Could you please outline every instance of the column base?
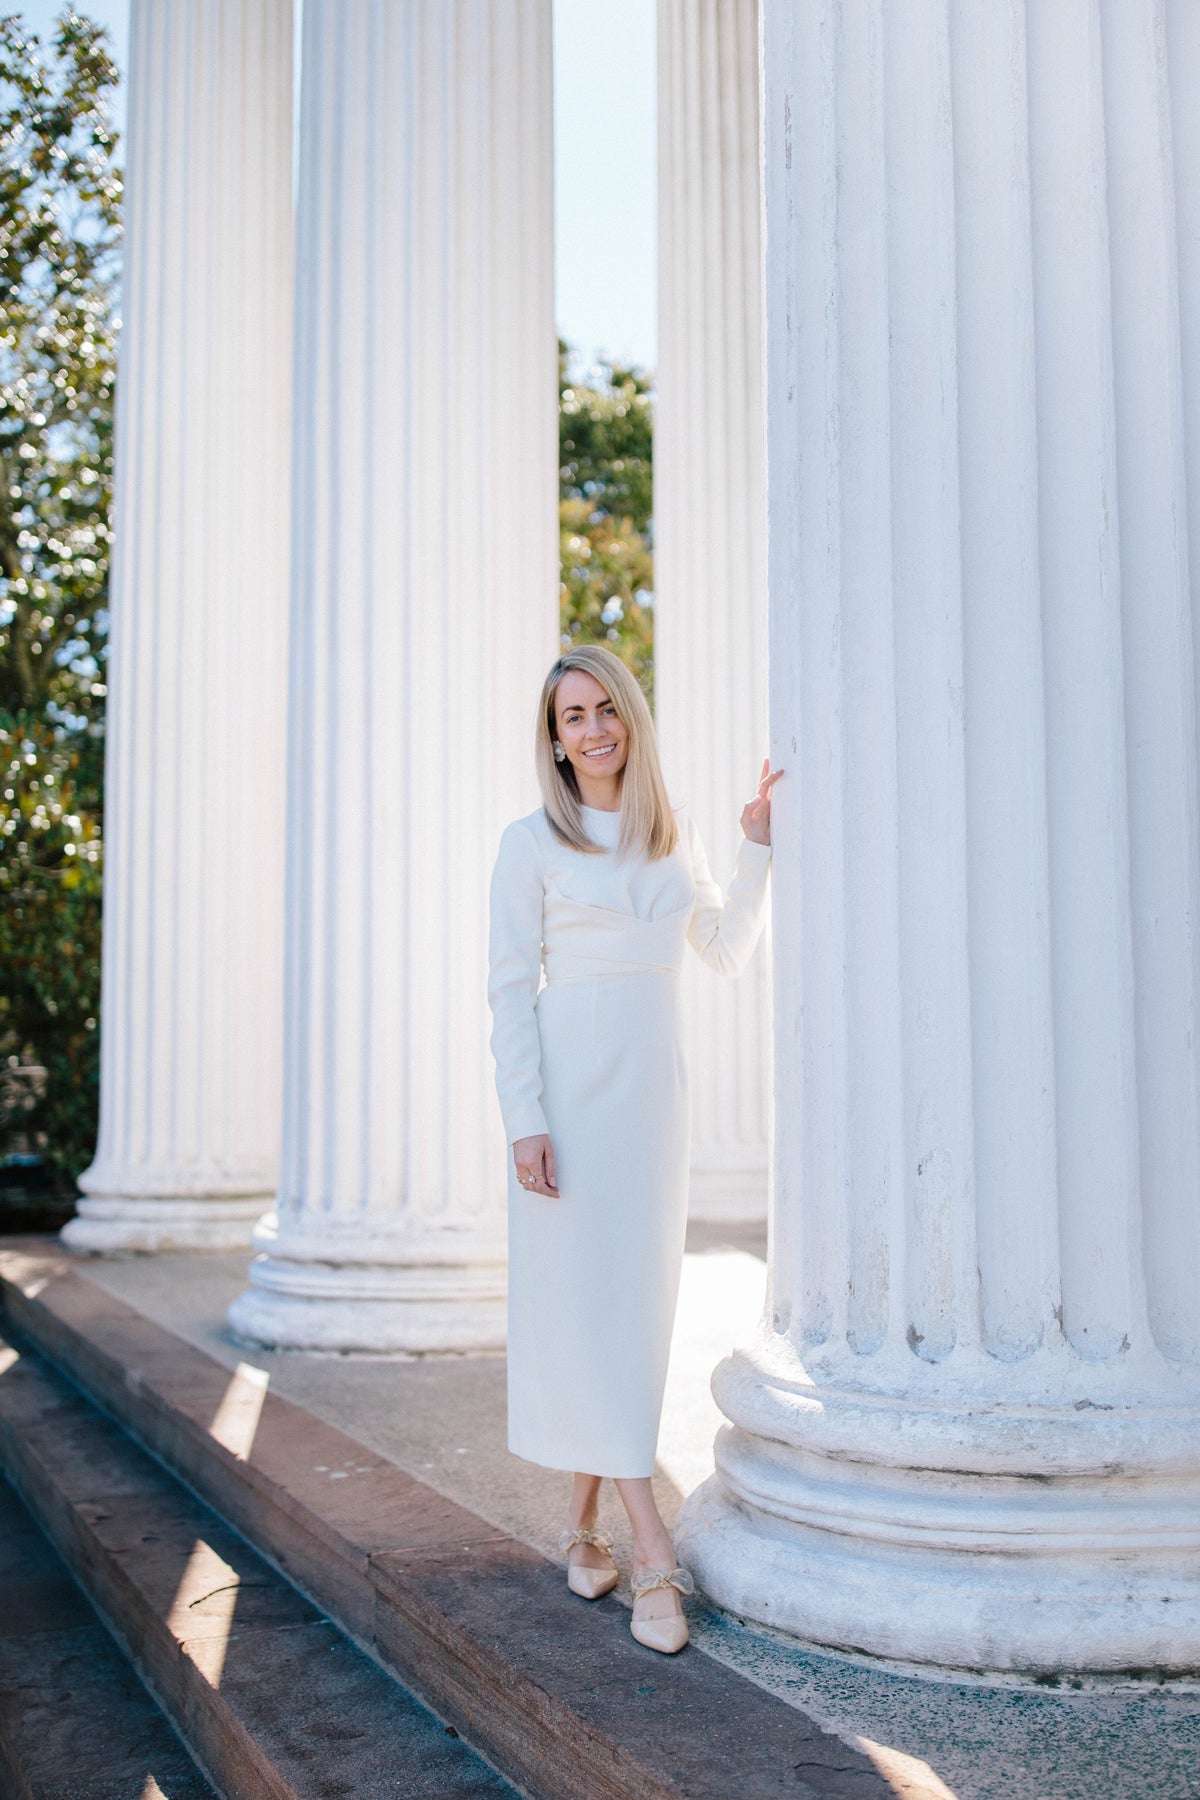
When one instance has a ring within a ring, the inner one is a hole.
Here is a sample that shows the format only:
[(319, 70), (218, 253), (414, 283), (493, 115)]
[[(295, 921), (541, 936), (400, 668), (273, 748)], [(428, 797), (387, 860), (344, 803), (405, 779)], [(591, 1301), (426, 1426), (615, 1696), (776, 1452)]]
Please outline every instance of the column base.
[(689, 1218), (698, 1222), (720, 1224), (765, 1222), (768, 1209), (768, 1174), (765, 1166), (717, 1169), (707, 1167), (693, 1167), (690, 1174)]
[(718, 1605), (819, 1646), (947, 1671), (1040, 1677), (1079, 1673), (1154, 1680), (1200, 1675), (1200, 1410), (1185, 1372), (1142, 1367), (1120, 1396), (1110, 1370), (1075, 1366), (1062, 1353), (1046, 1358), (1042, 1395), (1019, 1396), (1018, 1366), (986, 1369), (964, 1358), (957, 1392), (916, 1396), (829, 1383), (778, 1341), (727, 1358), (713, 1374), (713, 1392), (729, 1420), (716, 1436), (716, 1473), (687, 1499), (675, 1530), (678, 1555)]
[[(775, 1628), (817, 1647), (915, 1666), (927, 1673), (1024, 1676), (1045, 1685), (1046, 1678), (1096, 1674), (1151, 1683), (1200, 1675), (1200, 1604), (1193, 1554), (1065, 1554), (1034, 1547), (1003, 1554), (890, 1544), (788, 1522), (739, 1501), (716, 1475), (692, 1493), (680, 1513), (675, 1535), (677, 1553), (707, 1595), (737, 1616)], [(930, 1539), (936, 1539), (936, 1514), (931, 1510)]]
[(280, 1244), (276, 1217), (268, 1214), (254, 1236), (261, 1253), (252, 1261), (248, 1273), (251, 1286), (229, 1307), (228, 1323), (238, 1341), (262, 1348), (385, 1354), (503, 1350), (506, 1341), (507, 1280), (505, 1259), (494, 1244), (465, 1242), (466, 1234), (354, 1244), (331, 1233), (326, 1243), (313, 1243), (311, 1226), (296, 1243)]
[(273, 1192), (224, 1198), (158, 1198), (110, 1196), (85, 1196), (79, 1203), (76, 1216), (60, 1232), (60, 1242), (73, 1253), (98, 1255), (120, 1253), (154, 1254), (175, 1251), (225, 1251), (250, 1247), (254, 1226), (272, 1204)]
[[(254, 1285), (235, 1301), (227, 1313), (230, 1330), (239, 1343), (263, 1349), (291, 1349), (333, 1353), (409, 1354), (425, 1352), (466, 1352), (503, 1350), (506, 1337), (506, 1309), (504, 1295), (479, 1301), (463, 1297), (461, 1290), (436, 1297), (409, 1294), (386, 1300), (347, 1294), (341, 1298), (273, 1293)], [(256, 1284), (263, 1272), (251, 1265), (251, 1281)]]

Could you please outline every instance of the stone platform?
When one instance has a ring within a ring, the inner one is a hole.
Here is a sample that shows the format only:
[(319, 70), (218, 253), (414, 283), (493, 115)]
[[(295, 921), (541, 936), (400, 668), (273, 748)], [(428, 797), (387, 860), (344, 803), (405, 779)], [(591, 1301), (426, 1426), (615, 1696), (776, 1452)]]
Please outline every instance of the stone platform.
[[(50, 1242), (1, 1245), (13, 1323), (164, 1456), (183, 1456), (182, 1475), (255, 1542), (256, 1480), (268, 1462), (276, 1564), (305, 1510), (326, 1520), (300, 1533), (322, 1544), (328, 1580), (341, 1588), (342, 1625), (361, 1641), (375, 1629), (362, 1607), (386, 1592), (402, 1617), (433, 1603), (491, 1657), (509, 1658), (509, 1683), (529, 1682), (555, 1699), (549, 1737), (569, 1740), (590, 1660), (637, 1654), (615, 1606), (557, 1616), (566, 1586), (554, 1578), (541, 1599), (564, 1509), (568, 1478), (513, 1459), (504, 1444), (504, 1363), (500, 1355), (384, 1359), (253, 1354), (228, 1339), (224, 1310), (245, 1281), (241, 1256), (65, 1262)], [(680, 1794), (906, 1795), (981, 1800), (1184, 1800), (1200, 1795), (1200, 1694), (1187, 1689), (1058, 1691), (930, 1679), (804, 1648), (697, 1603), (689, 1604), (694, 1648), (676, 1663), (653, 1658), (648, 1679), (664, 1715), (651, 1737), (669, 1752), (658, 1772)], [(664, 1424), (658, 1490), (666, 1517), (710, 1470), (709, 1448), (717, 1420), (707, 1373), (732, 1340), (750, 1329), (762, 1295), (763, 1264), (754, 1244), (711, 1229), (695, 1235), (686, 1263)], [(474, 1523), (466, 1536), (492, 1545), (464, 1588), (443, 1555), (404, 1567), (403, 1541), (379, 1553), (371, 1579), (329, 1560), (331, 1536), (377, 1544), (418, 1514), (427, 1521), (441, 1504)], [(616, 1496), (606, 1489), (602, 1521), (616, 1535), (618, 1560), (627, 1572), (630, 1548)], [(631, 1722), (623, 1710), (589, 1727), (616, 1744)], [(746, 1764), (742, 1786), (717, 1772), (731, 1742)], [(513, 1614), (489, 1650), (489, 1596)], [(505, 1744), (481, 1743), (484, 1753), (522, 1786)], [(404, 1473), (381, 1519), (370, 1493)], [(411, 1632), (400, 1670), (413, 1686)], [(671, 1763), (669, 1725), (686, 1727)], [(617, 1744), (636, 1763), (651, 1745)], [(298, 1583), (311, 1593), (318, 1578), (311, 1569)], [(590, 1785), (549, 1792), (609, 1792)], [(337, 1616), (333, 1593), (316, 1598)], [(619, 1659), (605, 1679), (621, 1681)]]

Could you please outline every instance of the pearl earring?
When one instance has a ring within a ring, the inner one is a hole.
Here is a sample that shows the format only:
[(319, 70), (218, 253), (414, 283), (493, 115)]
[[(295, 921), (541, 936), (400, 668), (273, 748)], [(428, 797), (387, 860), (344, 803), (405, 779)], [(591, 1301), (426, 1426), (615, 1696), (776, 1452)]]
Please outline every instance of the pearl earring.
[(553, 745), (553, 751), (556, 761), (561, 762), (566, 759), (566, 753), (562, 743), (556, 740)]

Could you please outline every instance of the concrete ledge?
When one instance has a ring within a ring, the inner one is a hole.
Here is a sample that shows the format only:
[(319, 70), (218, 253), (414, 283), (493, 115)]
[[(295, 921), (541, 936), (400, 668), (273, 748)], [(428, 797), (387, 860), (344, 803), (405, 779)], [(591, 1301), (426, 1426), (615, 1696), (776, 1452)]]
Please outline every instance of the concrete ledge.
[(227, 1800), (313, 1800), (336, 1793), (376, 1800), (399, 1793), (435, 1800), (501, 1800), (511, 1787), (361, 1652), (218, 1517), (36, 1357), (25, 1354), (0, 1377), (0, 1461), (133, 1665)]
[(54, 1550), (8, 1483), (0, 1479), (0, 1592), (5, 1597), (0, 1625), (0, 1791), (14, 1800), (115, 1800), (115, 1796), (166, 1795), (172, 1800), (219, 1800), (85, 1598)]
[(42, 1245), (13, 1243), (0, 1252), (0, 1288), (10, 1323), (135, 1434), (374, 1655), (536, 1800), (748, 1800), (787, 1795), (799, 1800), (930, 1800), (946, 1791), (903, 1776), (885, 1778), (865, 1755), (729, 1668), (693, 1650), (668, 1660), (637, 1645), (628, 1631), (628, 1613), (613, 1600), (590, 1605), (570, 1594), (556, 1565), (264, 1387), (251, 1371), (234, 1375), (77, 1275), (64, 1255)]

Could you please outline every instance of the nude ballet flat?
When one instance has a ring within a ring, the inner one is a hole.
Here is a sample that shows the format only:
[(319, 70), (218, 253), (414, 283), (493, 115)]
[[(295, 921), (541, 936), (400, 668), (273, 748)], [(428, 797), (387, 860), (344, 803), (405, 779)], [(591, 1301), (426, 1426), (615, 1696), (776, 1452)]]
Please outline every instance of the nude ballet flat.
[[(615, 1566), (610, 1570), (584, 1566), (571, 1566), (568, 1561), (567, 1574), (568, 1585), (572, 1592), (588, 1600), (595, 1600), (610, 1592), (617, 1582), (618, 1574)], [(587, 1543), (602, 1551), (612, 1559), (612, 1539), (608, 1534), (581, 1527), (577, 1527), (561, 1533), (558, 1539), (559, 1548), (568, 1551), (575, 1543)]]
[[(654, 1650), (667, 1654), (676, 1654), (689, 1643), (689, 1627), (682, 1611), (678, 1614), (644, 1620), (631, 1619), (631, 1632), (637, 1641)], [(689, 1571), (680, 1566), (668, 1571), (649, 1569), (634, 1572), (631, 1586), (635, 1601), (643, 1595), (658, 1588), (675, 1587), (681, 1595), (694, 1593), (694, 1581)]]

